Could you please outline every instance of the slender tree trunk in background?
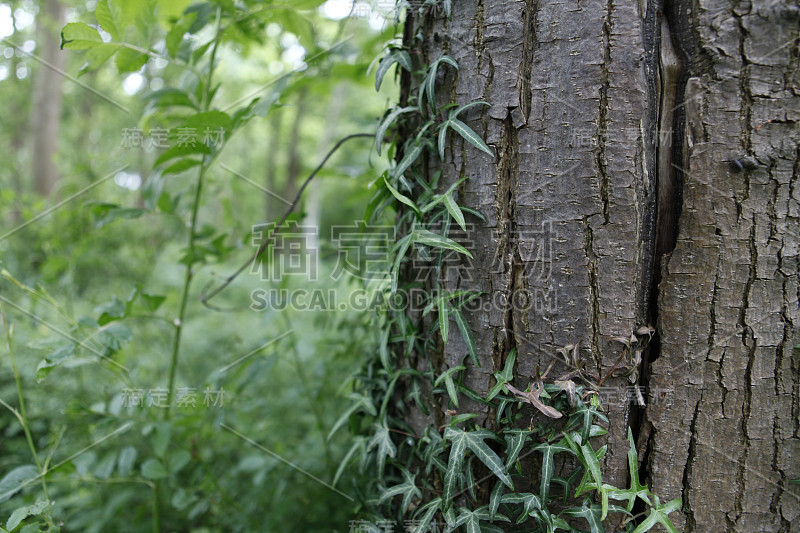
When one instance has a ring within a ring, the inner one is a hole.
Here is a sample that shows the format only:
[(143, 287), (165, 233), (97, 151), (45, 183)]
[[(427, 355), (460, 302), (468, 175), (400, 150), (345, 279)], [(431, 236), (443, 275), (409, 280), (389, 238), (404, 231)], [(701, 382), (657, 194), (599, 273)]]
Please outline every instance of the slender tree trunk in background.
[(284, 193), (284, 197), (290, 200), (294, 198), (299, 187), (299, 181), (303, 166), (303, 159), (301, 155), (300, 138), (300, 134), (302, 123), (305, 117), (307, 102), (307, 89), (301, 89), (297, 96), (296, 112), (292, 126), (289, 141), (289, 151), (287, 167), (287, 173)]
[[(322, 159), (330, 148), (332, 141), (337, 136), (337, 127), (343, 106), (346, 88), (346, 84), (339, 84), (332, 90), (325, 119), (326, 127), (319, 139), (316, 150), (316, 158)], [(305, 226), (316, 228), (316, 232), (309, 236), (307, 243), (310, 248), (319, 254), (319, 236), (322, 205), (321, 182), (315, 179), (309, 185), (309, 190), (307, 194)]]
[(281, 120), (282, 114), (278, 111), (274, 112), (269, 120), (268, 143), (269, 147), (267, 154), (265, 184), (266, 189), (272, 194), (265, 194), (265, 221), (275, 220), (280, 216), (281, 206), (286, 206), (278, 200), (272, 195), (277, 193), (278, 156), (280, 152), (279, 148), (281, 137)]
[[(404, 40), (420, 63), (429, 64), (445, 52), (459, 62), (459, 72), (443, 64), (439, 69), (438, 104), (488, 101), (459, 115), (496, 150), (494, 159), (451, 134), (441, 169), (443, 190), (465, 175), (457, 201), (482, 212), (488, 223), (476, 223), (466, 242), (475, 257), (469, 268), (445, 275), (442, 288), (483, 290), (500, 304), (467, 313), (481, 359), (481, 368), (469, 367), (465, 384), (485, 395), (512, 348), (518, 351), (515, 386), (522, 388), (555, 360), (549, 379), (568, 370), (557, 350), (572, 343), (589, 373), (598, 379), (610, 373), (625, 347), (612, 337), (626, 337), (650, 323), (658, 329), (653, 339), (640, 335), (631, 352), (643, 350), (640, 364), (624, 356), (622, 365), (632, 367), (647, 406), (641, 408), (628, 378), (615, 374), (604, 381), (601, 393), (610, 421), (603, 479), (627, 487), (627, 428), (637, 437), (643, 471), (662, 501), (682, 496), (686, 511), (673, 520), (684, 531), (787, 531), (800, 529), (800, 487), (786, 482), (800, 476), (800, 361), (793, 348), (798, 342), (798, 202), (800, 86), (797, 9), (778, 3), (765, 11), (753, 4), (678, 0), (673, 7), (651, 2), (465, 0), (453, 3), (452, 21), (440, 15), (409, 13)], [(437, 371), (460, 364), (466, 349), (458, 335), (451, 335)], [(492, 427), (494, 414), (481, 404), (465, 402), (460, 410), (480, 414), (479, 422)], [(409, 421), (416, 429), (445, 420), (441, 411), (428, 418), (416, 412)]]
[(34, 81), (34, 105), (32, 119), (32, 129), (33, 140), (32, 159), (34, 187), (39, 194), (46, 196), (50, 194), (59, 178), (59, 174), (54, 159), (57, 152), (62, 101), (63, 76), (55, 70), (63, 70), (66, 56), (60, 49), (60, 30), (65, 22), (65, 7), (57, 0), (44, 0), (40, 5), (40, 10), (37, 16), (37, 47), (35, 52), (43, 61), (36, 66), (36, 73)]

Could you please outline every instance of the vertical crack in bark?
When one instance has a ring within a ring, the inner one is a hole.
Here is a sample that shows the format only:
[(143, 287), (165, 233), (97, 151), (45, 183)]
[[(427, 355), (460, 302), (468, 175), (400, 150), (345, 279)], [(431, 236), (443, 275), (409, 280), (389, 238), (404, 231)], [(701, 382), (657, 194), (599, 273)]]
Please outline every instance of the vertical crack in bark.
[[(650, 389), (650, 365), (661, 356), (661, 339), (659, 319), (659, 286), (666, 273), (668, 259), (677, 242), (678, 224), (681, 211), (683, 170), (687, 166), (689, 154), (684, 152), (684, 141), (687, 126), (686, 89), (689, 76), (689, 58), (686, 51), (690, 43), (682, 41), (691, 38), (687, 32), (689, 15), (684, 4), (674, 1), (655, 0), (650, 8), (656, 13), (650, 27), (656, 35), (653, 57), (657, 79), (653, 105), (657, 111), (656, 116), (654, 181), (656, 190), (652, 251), (653, 255), (648, 307), (650, 322), (658, 329), (644, 353), (639, 379), (643, 386)], [(698, 401), (691, 424), (690, 448), (683, 472), (681, 491), (686, 507), (686, 531), (695, 530), (696, 522), (688, 496), (691, 486), (691, 472), (695, 454), (695, 427), (699, 409)], [(632, 430), (637, 440), (649, 427), (647, 407), (636, 408), (632, 420)], [(649, 477), (649, 461), (655, 433), (651, 431), (644, 453), (645, 457), (641, 474), (645, 480)], [(712, 348), (715, 316), (711, 316), (712, 329), (709, 335), (709, 355)]]
[(689, 426), (690, 438), (687, 461), (683, 471), (681, 497), (684, 504), (684, 508), (687, 516), (686, 521), (686, 527), (683, 533), (690, 533), (696, 530), (696, 522), (691, 504), (691, 500), (688, 496), (688, 492), (691, 486), (693, 463), (696, 455), (697, 433), (697, 422), (703, 397), (702, 390), (700, 397), (697, 403)]
[(585, 251), (588, 259), (589, 287), (592, 315), (592, 328), (591, 351), (596, 368), (596, 372), (599, 377), (603, 374), (601, 364), (602, 360), (599, 341), (600, 331), (599, 320), (600, 316), (599, 299), (599, 289), (597, 275), (597, 257), (593, 247), (594, 233), (587, 216), (583, 220), (586, 232)]
[(750, 293), (757, 274), (757, 266), (758, 256), (756, 240), (756, 216), (754, 212), (752, 219), (752, 224), (748, 243), (750, 251), (749, 264), (750, 264), (749, 275), (743, 293), (743, 304), (740, 310), (739, 322), (742, 329), (742, 344), (748, 348), (748, 357), (744, 375), (744, 384), (741, 428), (743, 443), (743, 450), (742, 457), (738, 465), (737, 480), (738, 488), (734, 502), (737, 513), (737, 522), (745, 511), (743, 507), (743, 498), (747, 484), (745, 477), (751, 443), (751, 438), (749, 430), (749, 424), (751, 413), (753, 388), (755, 387), (752, 374), (755, 361), (755, 354), (757, 347), (757, 341), (753, 330), (746, 322), (747, 311), (750, 307)]
[(598, 136), (596, 154), (596, 163), (600, 180), (600, 192), (604, 224), (609, 223), (609, 189), (610, 185), (607, 170), (605, 149), (608, 130), (608, 92), (610, 84), (610, 75), (609, 70), (612, 59), (611, 54), (611, 37), (613, 29), (612, 13), (613, 9), (613, 0), (608, 0), (606, 13), (603, 26), (604, 50), (603, 61), (601, 65), (601, 85), (599, 91)]
[(672, 251), (675, 245), (677, 234), (678, 217), (680, 210), (680, 200), (679, 187), (683, 165), (683, 132), (685, 120), (685, 111), (683, 103), (687, 78), (683, 63), (672, 41), (673, 35), (670, 27), (668, 7), (660, 23), (660, 33), (658, 63), (659, 92), (658, 105), (658, 130), (656, 150), (657, 217), (656, 236), (656, 268), (658, 268), (661, 256)]
[[(495, 340), (492, 358), (496, 370), (501, 370), (510, 351), (516, 347), (519, 353), (519, 345), (516, 335), (525, 335), (525, 331), (518, 331), (517, 325), (521, 320), (522, 311), (514, 308), (516, 292), (521, 290), (524, 283), (523, 266), (518, 249), (515, 194), (519, 179), (518, 131), (514, 126), (510, 109), (503, 123), (503, 134), (499, 148), (499, 161), (497, 167), (498, 187), (496, 197), (496, 206), (498, 213), (498, 254), (505, 267), (503, 271), (506, 275), (504, 310), (504, 334)], [(518, 361), (522, 355), (518, 353)]]

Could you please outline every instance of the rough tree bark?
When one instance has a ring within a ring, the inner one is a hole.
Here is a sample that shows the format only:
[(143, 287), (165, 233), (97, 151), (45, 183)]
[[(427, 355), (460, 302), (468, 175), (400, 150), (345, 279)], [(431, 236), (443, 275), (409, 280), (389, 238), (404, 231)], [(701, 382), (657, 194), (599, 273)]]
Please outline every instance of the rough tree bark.
[[(488, 392), (512, 347), (517, 349), (516, 385), (522, 388), (568, 344), (576, 344), (590, 374), (598, 378), (610, 373), (625, 346), (612, 337), (628, 337), (641, 326), (656, 325), (656, 335), (643, 349), (637, 384), (643, 391), (647, 407), (639, 407), (627, 377), (613, 375), (602, 384), (610, 421), (605, 467), (611, 482), (626, 485), (627, 427), (633, 427), (651, 488), (665, 500), (681, 496), (686, 507), (675, 523), (683, 531), (800, 531), (800, 488), (787, 482), (800, 476), (800, 393), (798, 260), (800, 75), (798, 9), (787, 4), (693, 0), (621, 2), (610, 0), (458, 0), (449, 21), (442, 13), (409, 13), (404, 41), (423, 65), (445, 53), (457, 60), (460, 70), (440, 68), (439, 104), (485, 100), (492, 107), (474, 107), (460, 116), (496, 150), (494, 160), (453, 134), (441, 167), (443, 190), (465, 175), (457, 201), (480, 211), (489, 222), (476, 225), (466, 239), (475, 258), (467, 268), (446, 271), (444, 287), (484, 290), (495, 304), (467, 314), (481, 357), (481, 368), (470, 367), (465, 382), (478, 392)], [(452, 334), (439, 367), (459, 365), (466, 349)], [(472, 403), (462, 409), (482, 414), (481, 424), (495, 424), (486, 407)], [(419, 413), (409, 420), (417, 428), (429, 422)]]

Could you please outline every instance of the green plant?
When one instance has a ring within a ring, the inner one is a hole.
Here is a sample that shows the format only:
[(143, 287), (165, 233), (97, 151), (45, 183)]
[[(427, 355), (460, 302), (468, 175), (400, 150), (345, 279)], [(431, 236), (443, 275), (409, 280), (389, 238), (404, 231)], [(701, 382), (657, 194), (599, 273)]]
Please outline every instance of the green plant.
[[(675, 532), (668, 515), (680, 507), (680, 499), (662, 504), (639, 479), (638, 457), (630, 430), (628, 462), (631, 486), (623, 490), (604, 482), (600, 464), (607, 447), (594, 448), (593, 441), (607, 432), (601, 425), (608, 422), (586, 376), (583, 385), (564, 377), (554, 383), (544, 383), (546, 372), (524, 392), (513, 387), (516, 352), (507, 353), (503, 370), (494, 373), (497, 383), (485, 397), (465, 385), (466, 364), (451, 366), (436, 376), (433, 361), (440, 357), (449, 338), (449, 317), (454, 317), (474, 367), (480, 366), (475, 345), (461, 307), (481, 294), (464, 290), (454, 293), (443, 290), (437, 275), (421, 313), (412, 309), (379, 309), (378, 320), (383, 330), (381, 347), (354, 380), (354, 402), (331, 431), (344, 427), (349, 419), (353, 445), (336, 475), (337, 482), (349, 464), (356, 463), (361, 474), (362, 528), (378, 530), (384, 520), (412, 523), (415, 531), (426, 532), (434, 520), (443, 519), (448, 528), (474, 532), (522, 528), (527, 531), (579, 531), (587, 525), (592, 533), (604, 532), (607, 521), (622, 522), (628, 532), (643, 533), (658, 523)], [(427, 161), (444, 158), (450, 131), (490, 157), (494, 151), (458, 116), (486, 102), (437, 106), (436, 89), (437, 71), (445, 66), (457, 71), (459, 65), (445, 54), (428, 65), (413, 65), (408, 51), (391, 42), (377, 65), (376, 87), (380, 86), (391, 65), (404, 70), (412, 79), (408, 105), (388, 110), (377, 131), (376, 148), (380, 154), (384, 143), (397, 164), (383, 175), (367, 212), (374, 219), (391, 206), (396, 212), (397, 237), (385, 290), (389, 294), (421, 287), (407, 273), (413, 259), (429, 262), (437, 272), (447, 251), (471, 257), (471, 253), (448, 234), (454, 223), (464, 230), (467, 216), (483, 221), (481, 214), (455, 202), (454, 193), (466, 178), (462, 178), (440, 194), (439, 172), (429, 173)], [(418, 435), (403, 419), (415, 408), (425, 415), (439, 411), (444, 403), (450, 406), (442, 425), (429, 425)], [(489, 408), (497, 425), (491, 429), (474, 425), (476, 414), (457, 411), (463, 397)], [(527, 417), (526, 402), (548, 417), (533, 418), (527, 427), (520, 423)], [(633, 514), (637, 502), (650, 509), (646, 517)], [(432, 321), (424, 321), (434, 311), (438, 316)], [(626, 502), (624, 507), (610, 502)]]

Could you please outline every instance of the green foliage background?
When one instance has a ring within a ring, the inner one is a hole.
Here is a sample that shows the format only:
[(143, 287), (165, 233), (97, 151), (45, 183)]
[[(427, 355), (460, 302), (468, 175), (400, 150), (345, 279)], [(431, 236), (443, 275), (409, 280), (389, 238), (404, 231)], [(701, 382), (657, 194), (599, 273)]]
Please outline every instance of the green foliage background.
[[(35, 25), (18, 29), (1, 44), (10, 74), (0, 82), (0, 97), (13, 110), (0, 125), (4, 163), (0, 168), (0, 201), (3, 235), (51, 208), (49, 214), (0, 240), (0, 305), (7, 322), (26, 411), (23, 424), (12, 411), (20, 408), (10, 352), (1, 350), (0, 396), (8, 406), (0, 411), (0, 488), (24, 487), (0, 498), (0, 526), (19, 531), (347, 531), (354, 504), (301, 472), (331, 481), (348, 443), (344, 433), (327, 440), (332, 424), (348, 406), (348, 380), (377, 342), (369, 310), (255, 311), (248, 308), (251, 290), (271, 285), (247, 272), (213, 302), (225, 312), (212, 311), (200, 303), (200, 291), (211, 281), (218, 283), (253, 253), (251, 226), (277, 220), (286, 207), (258, 189), (268, 185), (289, 199), (339, 136), (372, 131), (396, 87), (389, 79), (379, 94), (366, 70), (395, 30), (391, 19), (378, 31), (361, 18), (327, 19), (320, 8), (322, 1), (270, 2), (105, 1), (68, 3), (68, 25), (64, 30), (67, 73), (81, 84), (66, 79), (57, 161), (62, 178), (51, 198), (40, 198), (32, 192), (30, 139), (27, 126), (36, 71), (45, 67), (12, 47), (36, 39)], [(241, 122), (207, 170), (197, 217), (193, 279), (188, 295), (175, 386), (197, 388), (197, 408), (174, 408), (167, 419), (163, 408), (123, 406), (126, 388), (166, 388), (176, 319), (180, 312), (197, 167), (166, 175), (164, 165), (154, 165), (162, 150), (123, 147), (124, 130), (177, 127), (204, 108), (247, 113), (260, 103), (251, 120)], [(350, 278), (330, 279), (338, 255), (328, 242), (331, 226), (362, 219), (368, 186), (386, 163), (372, 156), (369, 140), (345, 144), (317, 177), (322, 262), (316, 287), (334, 291), (342, 300), (357, 286)], [(192, 95), (199, 85), (196, 108), (170, 104), (167, 87)], [(133, 191), (106, 177), (120, 166), (142, 181)], [(16, 14), (35, 14), (43, 2), (2, 2)], [(225, 391), (224, 406), (202, 406), (204, 388)], [(225, 424), (299, 467), (295, 469), (223, 428)], [(285, 333), (280, 339), (221, 375), (218, 370)], [(219, 41), (212, 86), (206, 87), (211, 42)], [(34, 505), (45, 500), (41, 479), (24, 482), (49, 464), (45, 487), (52, 507)], [(272, 288), (309, 288), (309, 281), (287, 277)], [(306, 66), (295, 70), (288, 49), (305, 51)], [(27, 65), (28, 75), (15, 77), (18, 64)], [(106, 52), (110, 41), (130, 44)], [(170, 51), (170, 34), (183, 44)], [(122, 87), (144, 83), (133, 95)], [(227, 27), (215, 40), (215, 23)], [(298, 176), (289, 177), (293, 157)], [(191, 25), (183, 12), (196, 12)]]

